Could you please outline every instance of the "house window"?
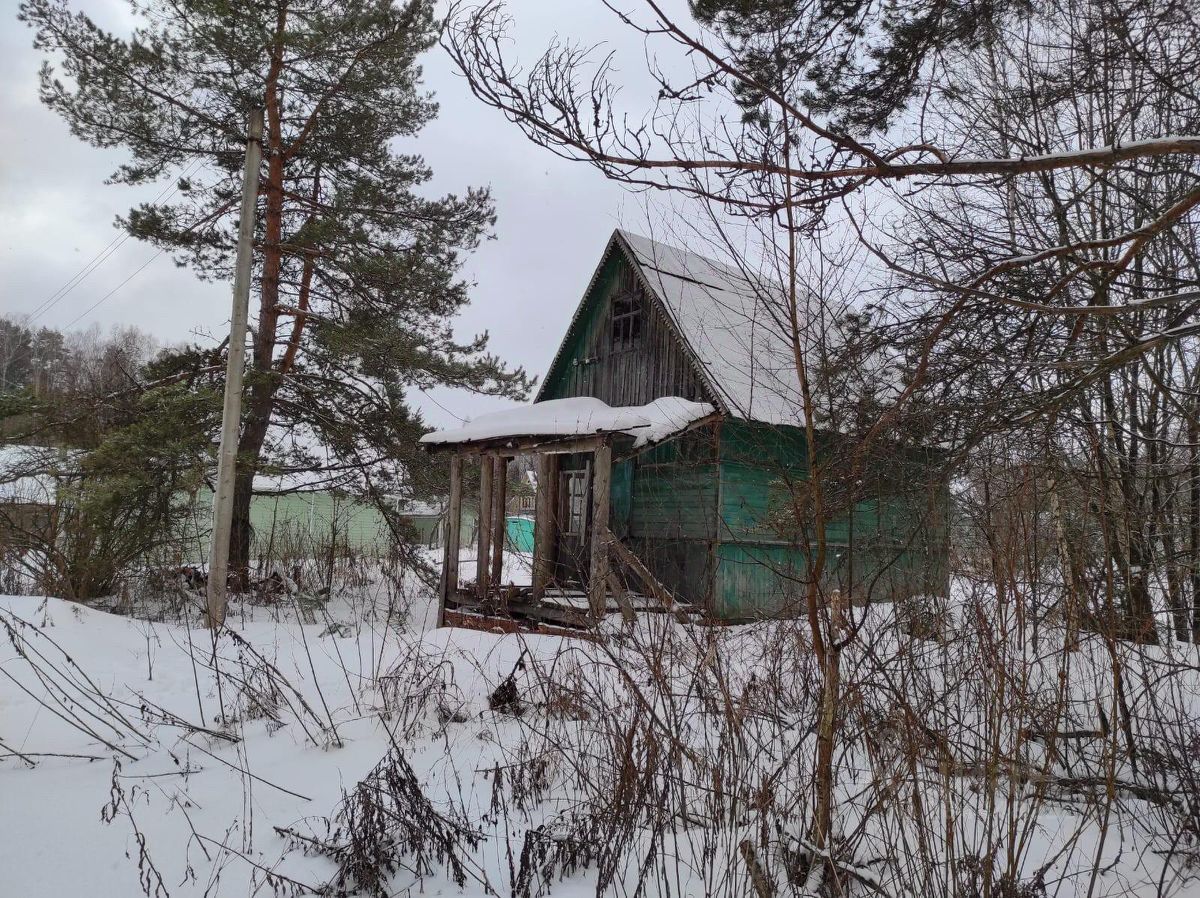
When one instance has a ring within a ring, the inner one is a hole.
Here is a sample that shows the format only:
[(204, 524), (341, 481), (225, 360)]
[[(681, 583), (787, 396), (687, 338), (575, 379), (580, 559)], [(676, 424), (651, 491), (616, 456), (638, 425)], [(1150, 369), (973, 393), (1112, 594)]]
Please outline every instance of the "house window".
[(613, 299), (612, 315), (611, 346), (614, 351), (624, 351), (635, 347), (641, 335), (642, 312), (640, 299), (636, 293), (631, 292), (619, 295)]
[(564, 471), (562, 475), (565, 485), (565, 508), (563, 534), (567, 536), (583, 536), (586, 528), (588, 500), (588, 471), (584, 469), (578, 470)]

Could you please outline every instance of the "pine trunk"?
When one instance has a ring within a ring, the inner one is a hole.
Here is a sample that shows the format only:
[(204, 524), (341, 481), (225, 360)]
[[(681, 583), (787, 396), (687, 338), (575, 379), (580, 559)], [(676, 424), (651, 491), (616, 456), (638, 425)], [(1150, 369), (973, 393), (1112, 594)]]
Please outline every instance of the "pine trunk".
[(253, 491), (253, 483), (262, 449), (266, 438), (274, 405), (274, 389), (265, 386), (251, 391), (249, 412), (238, 443), (238, 467), (235, 482), (228, 563), (231, 588), (239, 592), (247, 587), (250, 577), (251, 546), (253, 535), (250, 513)]

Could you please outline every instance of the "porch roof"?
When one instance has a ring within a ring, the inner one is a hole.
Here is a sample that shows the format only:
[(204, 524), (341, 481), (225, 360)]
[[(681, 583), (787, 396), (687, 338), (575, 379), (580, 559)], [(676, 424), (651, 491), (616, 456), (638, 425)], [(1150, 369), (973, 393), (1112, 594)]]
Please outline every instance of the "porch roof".
[(429, 448), (464, 448), (483, 444), (570, 441), (597, 436), (620, 434), (632, 436), (634, 449), (660, 442), (688, 429), (716, 412), (711, 404), (691, 401), (677, 397), (663, 397), (643, 406), (612, 407), (593, 397), (573, 397), (564, 399), (549, 400), (482, 415), (462, 427), (428, 433), (420, 439)]

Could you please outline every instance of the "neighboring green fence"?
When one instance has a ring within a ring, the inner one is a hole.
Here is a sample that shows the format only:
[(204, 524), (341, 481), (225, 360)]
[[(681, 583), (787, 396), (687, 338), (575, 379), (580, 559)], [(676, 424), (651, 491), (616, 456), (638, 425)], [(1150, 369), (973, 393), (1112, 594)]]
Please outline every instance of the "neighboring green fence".
[[(340, 548), (375, 557), (385, 554), (391, 541), (386, 522), (376, 508), (343, 495), (327, 492), (298, 492), (276, 495), (255, 495), (251, 503), (251, 522), (254, 532), (253, 555), (277, 556), (282, 553), (302, 553), (314, 547), (328, 548), (332, 542)], [(207, 556), (212, 500), (212, 493), (206, 490), (197, 495), (194, 513), (186, 535), (196, 540), (200, 555)], [(421, 541), (428, 545), (436, 543), (440, 515), (410, 515)]]

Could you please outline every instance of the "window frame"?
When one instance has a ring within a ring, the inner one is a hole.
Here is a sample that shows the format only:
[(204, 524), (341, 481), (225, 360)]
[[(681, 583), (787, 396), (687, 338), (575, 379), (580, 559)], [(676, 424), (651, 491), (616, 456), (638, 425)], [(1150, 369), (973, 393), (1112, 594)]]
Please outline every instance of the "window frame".
[(645, 302), (637, 290), (625, 290), (615, 295), (611, 302), (609, 337), (609, 347), (612, 352), (623, 352), (637, 349), (642, 337)]
[[(588, 521), (590, 485), (590, 468), (581, 468), (561, 471), (564, 481), (564, 512), (561, 532), (563, 536), (576, 537), (583, 537), (586, 533)], [(572, 488), (579, 483), (578, 491)]]

